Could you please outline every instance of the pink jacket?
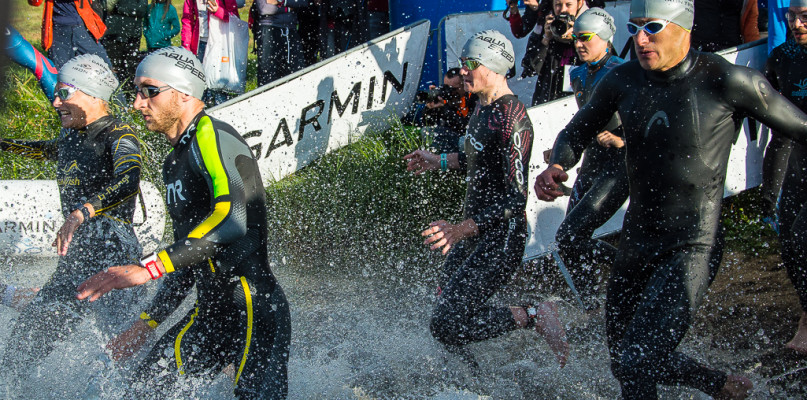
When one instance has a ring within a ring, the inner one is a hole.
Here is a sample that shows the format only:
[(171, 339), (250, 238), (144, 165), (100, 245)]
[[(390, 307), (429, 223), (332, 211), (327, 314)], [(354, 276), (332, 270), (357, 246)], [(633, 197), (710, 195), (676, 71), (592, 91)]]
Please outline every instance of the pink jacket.
[[(200, 33), (198, 8), (195, 0), (184, 0), (183, 13), (181, 20), (181, 45), (193, 53), (197, 54)], [(240, 19), (236, 3), (236, 0), (217, 0), (219, 7), (217, 11), (209, 16), (214, 16), (227, 22), (230, 14), (234, 14)]]

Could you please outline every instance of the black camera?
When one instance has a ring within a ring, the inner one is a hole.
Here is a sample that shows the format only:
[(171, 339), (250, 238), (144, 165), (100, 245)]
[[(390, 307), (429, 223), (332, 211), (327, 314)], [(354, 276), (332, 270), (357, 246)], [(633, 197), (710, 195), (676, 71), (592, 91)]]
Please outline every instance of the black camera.
[(457, 89), (448, 85), (441, 85), (441, 86), (433, 88), (427, 91), (417, 91), (415, 98), (415, 102), (420, 103), (425, 103), (438, 102), (440, 98), (449, 102), (457, 100), (461, 97), (460, 96)]
[(550, 25), (550, 30), (556, 40), (560, 40), (563, 35), (571, 28), (575, 18), (573, 15), (566, 13), (562, 13), (557, 15)]

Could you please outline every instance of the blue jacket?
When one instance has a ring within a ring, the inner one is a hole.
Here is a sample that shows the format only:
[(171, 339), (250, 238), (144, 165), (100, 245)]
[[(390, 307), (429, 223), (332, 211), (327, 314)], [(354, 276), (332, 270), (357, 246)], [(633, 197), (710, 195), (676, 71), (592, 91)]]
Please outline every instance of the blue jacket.
[(169, 5), (168, 11), (163, 21), (163, 12), (164, 8), (163, 4), (153, 4), (150, 8), (148, 16), (143, 20), (144, 34), (148, 49), (157, 49), (172, 46), (171, 39), (180, 32), (180, 25), (177, 12), (173, 5)]

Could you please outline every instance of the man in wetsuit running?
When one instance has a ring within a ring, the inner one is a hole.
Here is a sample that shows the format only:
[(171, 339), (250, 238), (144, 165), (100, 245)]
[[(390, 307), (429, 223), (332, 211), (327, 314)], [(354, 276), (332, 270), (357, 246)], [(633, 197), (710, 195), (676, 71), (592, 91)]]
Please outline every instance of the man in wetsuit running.
[[(568, 268), (577, 289), (587, 310), (597, 310), (602, 304), (597, 298), (597, 288), (599, 281), (597, 266), (612, 263), (616, 254), (616, 248), (606, 242), (591, 238), (594, 231), (606, 222), (621, 208), (628, 196), (628, 182), (625, 167), (625, 156), (621, 125), (617, 114), (586, 148), (584, 160), (572, 189), (567, 209), (567, 214), (556, 234), (560, 256)], [(572, 35), (578, 56), (585, 64), (574, 69), (570, 75), (577, 103), (581, 107), (588, 102), (596, 84), (609, 71), (625, 61), (614, 55), (614, 49), (609, 41), (616, 31), (612, 16), (600, 8), (590, 8), (576, 19)]]
[[(801, 143), (792, 143), (787, 139), (775, 136), (768, 148), (765, 159), (776, 164), (764, 164), (766, 178), (764, 185), (773, 185), (766, 190), (769, 196), (765, 199), (769, 210), (773, 209), (779, 186), (770, 176), (778, 174), (770, 168), (777, 168), (785, 170), (784, 181), (781, 185), (782, 191), (779, 209), (779, 227), (782, 260), (799, 297), (802, 312), (796, 334), (786, 347), (807, 356), (807, 238), (807, 187), (805, 183), (807, 179), (807, 148)], [(770, 83), (786, 97), (803, 111), (807, 111), (807, 0), (791, 0), (786, 18), (793, 37), (773, 50), (766, 64), (765, 73)]]
[(488, 304), (488, 300), (509, 281), (522, 260), (527, 236), (525, 208), (526, 204), (529, 161), (533, 139), (532, 125), (525, 108), (508, 87), (505, 76), (514, 63), (513, 47), (509, 40), (498, 31), (484, 31), (475, 34), (465, 45), (461, 54), (462, 74), (466, 91), (479, 95), (479, 101), (470, 119), (464, 142), (464, 152), (438, 155), (419, 149), (407, 155), (407, 170), (420, 174), (430, 170), (466, 169), (468, 183), (462, 222), (454, 224), (441, 220), (432, 223), (422, 234), (433, 250), (442, 249), (443, 254), (448, 253), (439, 282), (440, 291), (431, 322), (432, 335), (438, 340), (454, 349), (469, 343), (489, 339), (519, 328), (535, 329), (545, 338), (562, 367), (568, 356), (568, 344), (554, 304), (546, 303), (524, 307), (498, 307)]
[(633, 35), (638, 62), (628, 62), (615, 68), (600, 81), (589, 103), (580, 110), (556, 139), (549, 167), (537, 177), (536, 188), (540, 199), (550, 201), (561, 195), (557, 185), (568, 178), (564, 170), (574, 166), (597, 132), (591, 128), (603, 127), (618, 110), (625, 132), (627, 173), (630, 185), (630, 203), (624, 222), (620, 245), (607, 287), (606, 326), (613, 373), (620, 382), (624, 399), (657, 398), (657, 384), (681, 384), (727, 398), (745, 398), (752, 386), (750, 380), (708, 368), (676, 350), (692, 322), (694, 314), (715, 274), (723, 251), (720, 247), (720, 215), (728, 157), (744, 116), (752, 117), (772, 128), (802, 142), (807, 140), (807, 116), (773, 89), (760, 72), (732, 64), (719, 56), (690, 50), (689, 41), (693, 18), (692, 0), (632, 0), (628, 31)]
[(291, 329), (289, 307), (282, 289), (268, 266), (266, 196), (256, 160), (242, 137), (230, 125), (206, 115), (201, 98), (206, 87), (202, 63), (188, 50), (171, 46), (150, 54), (138, 66), (135, 79), (137, 95), (133, 106), (142, 113), (147, 129), (164, 134), (173, 147), (163, 165), (167, 209), (173, 221), (175, 242), (164, 249), (141, 260), (139, 265), (116, 266), (94, 276), (79, 286), (78, 298), (94, 301), (111, 290), (139, 285), (168, 274), (150, 306), (125, 334), (113, 340), (109, 346), (116, 358), (139, 347), (150, 332), (176, 309), (195, 283), (197, 291), (197, 305), (160, 339), (133, 375), (129, 398), (164, 398), (169, 395), (179, 374), (211, 379), (227, 365), (235, 365), (235, 397), (243, 399), (285, 399), (287, 392), (287, 367)]
[(57, 233), (54, 243), (60, 256), (55, 272), (31, 303), (23, 309), (10, 337), (3, 360), (2, 371), (10, 376), (6, 383), (12, 388), (16, 379), (27, 379), (27, 368), (48, 355), (57, 340), (63, 340), (85, 316), (92, 315), (103, 332), (107, 334), (118, 333), (125, 319), (119, 317), (133, 306), (142, 294), (141, 290), (122, 291), (99, 303), (90, 305), (75, 299), (75, 288), (86, 279), (110, 266), (137, 260), (142, 252), (131, 225), (141, 173), (141, 159), (139, 143), (130, 126), (109, 114), (108, 103), (118, 85), (117, 79), (101, 58), (95, 55), (80, 55), (65, 63), (59, 73), (53, 102), (63, 127), (57, 139), (45, 141), (0, 140), (2, 150), (41, 160), (57, 161), (57, 181), (65, 221)]

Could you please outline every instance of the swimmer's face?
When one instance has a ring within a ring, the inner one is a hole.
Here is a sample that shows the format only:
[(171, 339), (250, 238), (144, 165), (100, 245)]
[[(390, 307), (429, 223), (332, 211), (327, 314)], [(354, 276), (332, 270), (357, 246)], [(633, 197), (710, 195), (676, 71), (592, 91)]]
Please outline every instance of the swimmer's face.
[(88, 114), (96, 115), (99, 110), (99, 106), (103, 110), (105, 106), (104, 102), (70, 86), (60, 82), (55, 88), (57, 92), (61, 89), (67, 89), (71, 93), (64, 99), (58, 95), (54, 96), (53, 105), (59, 115), (61, 124), (63, 128), (74, 129), (84, 128), (88, 124), (87, 119)]
[[(639, 31), (634, 37), (634, 47), (641, 66), (646, 70), (661, 71), (665, 71), (675, 66), (680, 63), (688, 52), (690, 47), (690, 33), (681, 27), (674, 23), (668, 23), (664, 29), (654, 34), (649, 34), (644, 30)], [(637, 25), (642, 26), (651, 21), (663, 21), (663, 20), (648, 18), (633, 18), (629, 20)]]
[(582, 62), (591, 63), (598, 61), (605, 55), (608, 48), (608, 41), (604, 40), (597, 35), (590, 36), (590, 40), (585, 40), (590, 32), (578, 32), (574, 34), (580, 39), (575, 39), (574, 42), (575, 49)]
[(460, 71), (464, 84), (463, 87), (466, 93), (481, 93), (494, 85), (493, 75), (498, 75), (480, 63), (480, 65), (471, 71), (467, 66), (463, 65)]
[(807, 24), (801, 21), (801, 17), (807, 17), (807, 7), (788, 7), (788, 13), (796, 17), (791, 22), (789, 17), (787, 20), (788, 25), (793, 35), (795, 40), (800, 46), (807, 47)]
[[(168, 89), (146, 99), (143, 93), (138, 93), (135, 98), (133, 106), (140, 111), (145, 123), (147, 129), (151, 131), (166, 134), (173, 132), (180, 120), (181, 112), (181, 106), (178, 92), (173, 89)], [(141, 90), (147, 86), (151, 86), (159, 88), (166, 86), (163, 82), (154, 79), (143, 77), (136, 77), (134, 83)]]

